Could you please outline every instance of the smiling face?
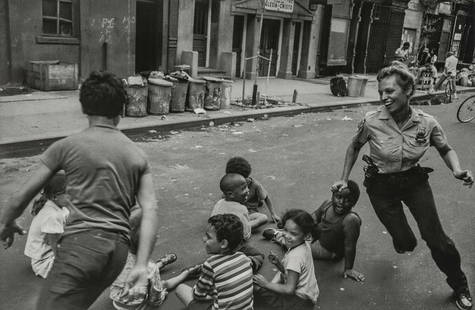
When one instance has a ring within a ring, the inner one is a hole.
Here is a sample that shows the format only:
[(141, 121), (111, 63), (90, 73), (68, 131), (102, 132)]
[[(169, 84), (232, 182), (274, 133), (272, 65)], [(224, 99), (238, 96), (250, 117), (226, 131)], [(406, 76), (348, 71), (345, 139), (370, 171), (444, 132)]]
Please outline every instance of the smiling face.
[(349, 193), (335, 192), (332, 196), (333, 209), (336, 214), (341, 215), (348, 213), (352, 208), (354, 204), (351, 200)]
[(235, 186), (231, 192), (230, 190), (229, 196), (229, 200), (235, 201), (240, 203), (243, 204), (247, 201), (249, 194), (249, 190), (248, 185), (245, 178), (243, 176), (242, 178)]
[(394, 74), (384, 78), (380, 81), (378, 86), (378, 90), (380, 97), (381, 102), (385, 105), (390, 114), (393, 114), (401, 111), (409, 106), (409, 100), (412, 89), (404, 90), (402, 88), (398, 82), (398, 77)]
[(284, 231), (284, 235), (287, 247), (290, 249), (300, 244), (305, 241), (305, 235), (301, 228), (291, 219), (289, 219), (285, 222)]

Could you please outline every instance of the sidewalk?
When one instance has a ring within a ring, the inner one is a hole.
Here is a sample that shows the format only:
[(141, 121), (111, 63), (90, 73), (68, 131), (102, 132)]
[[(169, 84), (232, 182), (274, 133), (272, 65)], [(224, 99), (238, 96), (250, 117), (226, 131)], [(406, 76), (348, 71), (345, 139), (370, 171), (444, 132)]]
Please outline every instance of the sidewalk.
[[(266, 79), (258, 79), (258, 88), (260, 93), (281, 99), (288, 103), (291, 102), (294, 89), (298, 91), (297, 104), (261, 109), (243, 108), (236, 106), (218, 111), (207, 111), (206, 115), (196, 115), (189, 112), (168, 114), (164, 117), (155, 115), (138, 118), (124, 117), (118, 127), (127, 134), (135, 134), (153, 129), (159, 131), (197, 127), (204, 125), (208, 126), (212, 120), (215, 125), (227, 122), (267, 116), (287, 115), (328, 110), (374, 103), (378, 102), (377, 84), (374, 75), (369, 77), (364, 97), (336, 97), (331, 94), (329, 86), (329, 78), (304, 80), (298, 80), (270, 79), (267, 84)], [(36, 91), (30, 94), (0, 97), (0, 147), (45, 140), (52, 141), (79, 131), (87, 127), (87, 119), (81, 112), (78, 96), (78, 91), (68, 91), (46, 92)], [(238, 80), (233, 83), (231, 99), (241, 99), (243, 80)], [(246, 97), (251, 96), (254, 81), (246, 79)], [(460, 89), (462, 91), (475, 91), (475, 88)], [(425, 95), (425, 92), (417, 92), (416, 96)]]

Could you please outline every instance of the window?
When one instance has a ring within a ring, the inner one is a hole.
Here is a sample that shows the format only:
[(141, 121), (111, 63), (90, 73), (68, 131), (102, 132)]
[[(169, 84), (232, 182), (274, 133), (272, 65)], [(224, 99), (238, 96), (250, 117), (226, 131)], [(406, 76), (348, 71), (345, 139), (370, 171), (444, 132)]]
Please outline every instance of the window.
[(63, 36), (73, 36), (73, 23), (72, 0), (43, 0), (43, 34), (49, 34)]

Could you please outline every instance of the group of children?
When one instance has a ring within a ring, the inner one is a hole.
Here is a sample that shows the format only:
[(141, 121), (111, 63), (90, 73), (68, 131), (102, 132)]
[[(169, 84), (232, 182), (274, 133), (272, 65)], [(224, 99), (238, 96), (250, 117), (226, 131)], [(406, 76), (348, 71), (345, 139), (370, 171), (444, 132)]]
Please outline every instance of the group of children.
[[(135, 263), (141, 214), (141, 209), (137, 206), (131, 210), (130, 224), (131, 228), (131, 245), (124, 269), (110, 288), (110, 297), (116, 309), (144, 309), (149, 306), (160, 306), (170, 290), (174, 289), (179, 299), (190, 309), (253, 309), (253, 305), (265, 305), (280, 309), (312, 309), (319, 295), (319, 291), (314, 266), (314, 259), (328, 259), (338, 261), (344, 258), (344, 276), (357, 281), (364, 281), (364, 275), (353, 269), (356, 252), (356, 244), (360, 233), (361, 219), (352, 209), (359, 198), (359, 188), (355, 182), (350, 181), (346, 190), (332, 193), (332, 198), (326, 201), (312, 214), (300, 209), (292, 209), (285, 212), (281, 219), (275, 211), (268, 192), (258, 181), (250, 177), (251, 167), (247, 160), (241, 157), (233, 157), (227, 162), (226, 173), (219, 183), (223, 196), (212, 208), (203, 240), (208, 257), (203, 263), (184, 269), (176, 276), (166, 280), (161, 279), (159, 270), (177, 260), (176, 254), (168, 254), (154, 262), (148, 263), (149, 283), (138, 296), (128, 296), (127, 277)], [(36, 275), (46, 278), (53, 263), (56, 243), (68, 218), (68, 200), (65, 194), (65, 173), (57, 173), (43, 190), (41, 198), (33, 204), (33, 217), (24, 253), (31, 258), (32, 269)], [(258, 272), (264, 261), (265, 255), (251, 245), (250, 238), (256, 228), (268, 222), (268, 216), (260, 211), (265, 204), (278, 229), (270, 228), (263, 230), (264, 238), (278, 243), (285, 252), (283, 260), (271, 260), (279, 270), (270, 282)], [(195, 278), (199, 278), (193, 288), (183, 282)]]

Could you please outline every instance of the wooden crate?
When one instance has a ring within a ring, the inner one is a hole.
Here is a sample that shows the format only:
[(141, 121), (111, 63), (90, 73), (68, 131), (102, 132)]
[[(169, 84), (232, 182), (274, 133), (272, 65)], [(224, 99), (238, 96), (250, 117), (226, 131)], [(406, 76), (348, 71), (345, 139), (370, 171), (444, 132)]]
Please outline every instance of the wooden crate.
[(55, 90), (74, 90), (78, 88), (78, 64), (62, 63), (56, 60), (54, 61), (30, 61), (27, 76), (27, 82), (30, 87), (37, 89), (46, 91)]

